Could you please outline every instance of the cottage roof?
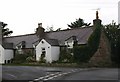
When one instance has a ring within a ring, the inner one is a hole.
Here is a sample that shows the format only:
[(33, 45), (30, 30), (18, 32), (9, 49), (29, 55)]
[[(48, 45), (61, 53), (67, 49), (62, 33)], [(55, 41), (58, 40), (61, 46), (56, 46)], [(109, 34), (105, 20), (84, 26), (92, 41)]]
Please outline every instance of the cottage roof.
[(56, 39), (44, 39), (52, 46), (59, 46), (58, 40)]
[(13, 43), (3, 43), (3, 47), (6, 49), (13, 49)]
[[(87, 27), (85, 28), (79, 28), (66, 30), (58, 31), (51, 32), (47, 32), (45, 33), (46, 35), (45, 39), (48, 41), (46, 42), (48, 42), (52, 45), (57, 45), (55, 44), (64, 45), (65, 40), (71, 37), (72, 36), (76, 36), (77, 41), (78, 39), (78, 44), (86, 44), (89, 37), (92, 33), (93, 31), (91, 27)], [(8, 43), (13, 43), (14, 49), (16, 45), (20, 42), (25, 41), (26, 43), (26, 48), (33, 48), (33, 43), (34, 43), (40, 39), (34, 34), (26, 34), (28, 35), (13, 36), (4, 38), (4, 41)]]

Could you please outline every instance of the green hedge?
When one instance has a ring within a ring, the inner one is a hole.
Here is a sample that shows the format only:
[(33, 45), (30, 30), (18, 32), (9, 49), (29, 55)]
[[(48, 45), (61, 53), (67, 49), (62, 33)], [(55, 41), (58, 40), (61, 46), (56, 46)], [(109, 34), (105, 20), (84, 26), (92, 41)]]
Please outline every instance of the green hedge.
[(87, 45), (85, 46), (75, 46), (74, 49), (74, 61), (78, 63), (81, 62), (87, 62), (89, 58), (89, 54), (88, 56), (89, 52), (89, 49)]
[(100, 27), (96, 27), (92, 34), (91, 35), (88, 40), (88, 44), (80, 46), (74, 46), (73, 52), (74, 54), (74, 61), (78, 62), (76, 63), (84, 62), (88, 62), (89, 60), (94, 54), (97, 50), (99, 46), (101, 32), (101, 28)]

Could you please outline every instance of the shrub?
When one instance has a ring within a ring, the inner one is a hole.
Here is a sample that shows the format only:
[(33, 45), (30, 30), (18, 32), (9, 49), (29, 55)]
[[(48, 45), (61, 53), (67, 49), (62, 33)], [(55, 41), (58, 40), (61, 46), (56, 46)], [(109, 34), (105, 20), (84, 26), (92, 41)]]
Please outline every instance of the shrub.
[[(33, 58), (31, 53), (21, 54), (19, 54), (17, 53), (14, 58), (13, 61), (13, 63), (22, 63), (30, 61), (32, 61), (34, 58)], [(30, 57), (32, 58), (29, 58)], [(32, 60), (30, 60), (30, 59), (31, 59)]]
[(73, 55), (71, 54), (71, 50), (69, 50), (63, 49), (65, 50), (61, 50), (60, 54), (59, 61), (60, 62), (68, 63), (73, 62)]
[(39, 63), (45, 63), (46, 62), (45, 58), (45, 54), (44, 53), (42, 54), (41, 55)]
[(26, 58), (26, 61), (29, 62), (35, 62), (35, 58), (34, 58), (30, 56)]
[(88, 53), (89, 55), (89, 49), (87, 45), (85, 46), (78, 46), (74, 47), (74, 51), (73, 49), (74, 54), (74, 58), (75, 60), (74, 61), (78, 62), (76, 63), (83, 62), (87, 62), (89, 58), (89, 57)]

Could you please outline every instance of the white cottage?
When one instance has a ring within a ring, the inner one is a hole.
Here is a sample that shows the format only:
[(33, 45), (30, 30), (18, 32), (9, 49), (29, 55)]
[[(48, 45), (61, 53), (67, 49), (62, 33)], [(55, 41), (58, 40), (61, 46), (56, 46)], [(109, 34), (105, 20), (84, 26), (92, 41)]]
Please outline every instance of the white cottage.
[[(23, 54), (27, 54), (29, 51), (29, 53), (31, 52), (36, 59), (36, 61), (40, 61), (41, 56), (43, 56), (40, 54), (45, 54), (44, 56), (46, 57), (44, 57), (47, 63), (48, 62), (53, 63), (51, 62), (55, 61), (59, 59), (60, 49), (60, 47), (62, 47), (66, 46), (71, 49), (73, 48), (73, 45), (76, 40), (78, 44), (86, 44), (89, 37), (92, 34), (93, 30), (93, 26), (89, 26), (85, 28), (68, 29), (59, 31), (47, 32), (43, 31), (45, 30), (40, 30), (42, 29), (42, 25), (38, 24), (39, 32), (38, 31), (39, 38), (38, 36), (37, 37), (35, 33), (33, 34), (22, 35), (16, 36), (5, 37), (4, 39), (4, 43), (5, 43), (9, 43), (10, 46), (11, 43), (11, 47), (7, 44), (6, 44), (6, 48), (5, 48), (5, 44), (4, 44), (3, 48), (7, 49), (9, 46), (9, 51), (11, 49), (12, 51), (12, 46), (14, 50), (18, 50), (19, 50), (20, 47), (20, 53), (21, 53), (21, 49)], [(13, 51), (15, 52), (17, 51)], [(11, 57), (12, 59), (12, 56)]]
[(58, 42), (56, 39), (42, 39), (36, 47), (36, 60), (39, 61), (40, 61), (41, 55), (44, 54), (45, 56), (45, 58), (43, 58), (47, 61), (45, 62), (53, 63), (51, 62), (55, 61), (59, 59), (60, 49)]

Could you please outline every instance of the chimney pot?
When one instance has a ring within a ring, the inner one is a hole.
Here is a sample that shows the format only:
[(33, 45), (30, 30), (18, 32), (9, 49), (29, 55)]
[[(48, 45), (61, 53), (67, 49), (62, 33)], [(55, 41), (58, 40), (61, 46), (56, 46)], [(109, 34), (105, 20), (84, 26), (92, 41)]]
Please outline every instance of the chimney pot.
[(42, 23), (38, 23), (38, 27), (42, 27)]

